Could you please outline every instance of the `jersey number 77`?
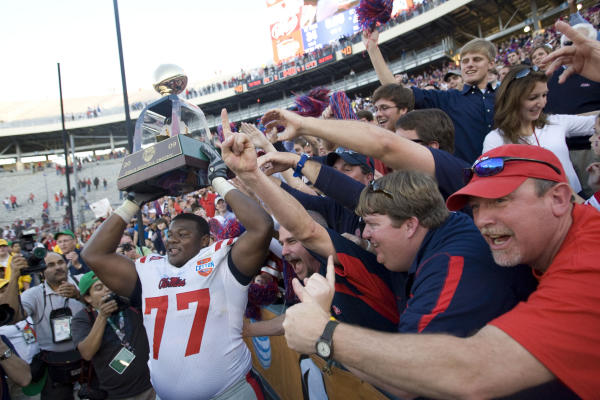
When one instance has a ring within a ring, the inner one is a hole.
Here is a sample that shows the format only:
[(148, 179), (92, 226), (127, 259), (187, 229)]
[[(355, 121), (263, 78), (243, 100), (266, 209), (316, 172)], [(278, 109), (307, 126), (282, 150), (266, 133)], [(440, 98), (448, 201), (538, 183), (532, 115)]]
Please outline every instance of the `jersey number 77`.
[[(189, 304), (197, 302), (196, 310), (186, 349), (185, 356), (187, 356), (199, 353), (210, 303), (210, 296), (209, 289), (207, 288), (186, 292), (176, 294), (177, 310), (185, 310), (189, 308)], [(157, 309), (154, 327), (153, 344), (153, 358), (158, 359), (160, 347), (168, 309), (168, 295), (145, 298), (145, 314), (151, 314), (151, 310)]]

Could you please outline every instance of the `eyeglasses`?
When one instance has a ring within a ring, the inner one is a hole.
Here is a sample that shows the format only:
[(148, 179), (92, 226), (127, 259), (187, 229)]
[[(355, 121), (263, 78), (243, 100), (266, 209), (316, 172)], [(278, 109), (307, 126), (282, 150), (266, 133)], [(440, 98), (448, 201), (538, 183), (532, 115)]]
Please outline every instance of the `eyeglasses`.
[(373, 106), (373, 109), (376, 114), (379, 111), (385, 112), (386, 111), (389, 109), (395, 108), (399, 108), (397, 106), (381, 105), (379, 106)]
[(370, 181), (367, 187), (368, 187), (368, 191), (372, 193), (380, 193), (386, 195), (388, 198), (393, 199), (393, 194), (389, 191), (381, 187), (377, 181), (373, 180), (371, 181)]
[(338, 147), (337, 149), (336, 147), (335, 153), (339, 155), (345, 153), (350, 155), (357, 154), (357, 152), (352, 150), (347, 149), (342, 147)]
[(553, 165), (545, 161), (533, 159), (514, 157), (494, 157), (476, 161), (471, 168), (465, 168), (463, 174), (465, 185), (472, 179), (473, 175), (476, 175), (480, 177), (488, 177), (496, 175), (503, 171), (505, 166), (505, 163), (511, 161), (519, 161), (540, 163), (546, 165), (554, 170), (558, 175), (562, 175), (560, 169)]

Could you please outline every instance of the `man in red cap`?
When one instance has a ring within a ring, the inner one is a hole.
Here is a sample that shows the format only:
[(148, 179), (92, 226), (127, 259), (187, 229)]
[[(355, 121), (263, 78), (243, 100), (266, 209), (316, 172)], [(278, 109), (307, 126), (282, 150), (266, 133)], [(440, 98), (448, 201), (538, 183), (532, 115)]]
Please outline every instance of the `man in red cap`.
[[(370, 375), (379, 377), (380, 387), (400, 396), (410, 393), (434, 398), (497, 398), (517, 393), (538, 398), (595, 398), (600, 392), (598, 373), (600, 369), (600, 265), (598, 261), (600, 254), (600, 214), (591, 206), (572, 204), (572, 192), (561, 164), (553, 153), (537, 146), (511, 144), (494, 149), (480, 156), (468, 172), (469, 183), (447, 200), (448, 209), (457, 210), (468, 204), (472, 207), (475, 222), (491, 249), (496, 263), (508, 267), (524, 264), (531, 266), (539, 281), (538, 289), (512, 310), (492, 321), (473, 336), (464, 339), (445, 335), (410, 335), (381, 333), (343, 324), (337, 325), (330, 344), (335, 359), (354, 372), (369, 371)], [(330, 297), (335, 283), (313, 275), (298, 295), (303, 301), (287, 310), (284, 326), (287, 343), (292, 348), (304, 354), (314, 353), (316, 344), (323, 346), (321, 335), (331, 316), (320, 305)]]

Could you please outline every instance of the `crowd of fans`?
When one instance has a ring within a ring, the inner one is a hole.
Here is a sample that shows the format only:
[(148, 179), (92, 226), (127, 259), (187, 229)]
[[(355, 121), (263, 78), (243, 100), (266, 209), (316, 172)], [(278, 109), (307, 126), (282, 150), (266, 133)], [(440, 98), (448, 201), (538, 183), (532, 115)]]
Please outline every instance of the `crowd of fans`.
[[(206, 142), (199, 144), (208, 161), (209, 186), (177, 197), (158, 193), (131, 193), (119, 208), (91, 224), (71, 230), (55, 224), (37, 230), (33, 218), (4, 227), (0, 241), (0, 297), (13, 311), (0, 331), (0, 374), (4, 388), (16, 394), (19, 385), (46, 398), (71, 398), (76, 390), (81, 398), (261, 398), (242, 336), (283, 335), (289, 347), (303, 354), (316, 354), (328, 362), (325, 371), (340, 365), (392, 398), (501, 397), (517, 393), (529, 398), (594, 398), (599, 391), (598, 244), (600, 233), (600, 162), (589, 163), (584, 174), (575, 170), (576, 156), (569, 153), (566, 138), (581, 137), (592, 146), (583, 152), (600, 157), (600, 44), (585, 17), (598, 24), (598, 7), (579, 14), (569, 0), (572, 26), (560, 22), (542, 35), (514, 38), (497, 46), (481, 38), (463, 45), (459, 67), (449, 66), (414, 77), (392, 74), (377, 46), (378, 32), (364, 32), (363, 41), (381, 84), (368, 98), (351, 100), (311, 99), (316, 109), (272, 110), (263, 116), (259, 127), (243, 122), (234, 133), (224, 112), (220, 154)], [(242, 315), (260, 320), (260, 306), (282, 301), (287, 311), (272, 320), (242, 323)], [(88, 178), (78, 186), (90, 190), (92, 182)], [(349, 118), (335, 118), (344, 109)], [(228, 167), (237, 177), (229, 180)]]

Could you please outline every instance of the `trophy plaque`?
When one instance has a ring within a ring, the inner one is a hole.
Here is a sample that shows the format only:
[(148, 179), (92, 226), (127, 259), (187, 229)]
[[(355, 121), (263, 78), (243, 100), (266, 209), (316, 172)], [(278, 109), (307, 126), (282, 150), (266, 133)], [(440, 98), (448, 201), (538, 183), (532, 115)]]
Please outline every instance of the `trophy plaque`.
[(212, 145), (212, 137), (204, 114), (200, 108), (182, 99), (178, 96), (187, 86), (187, 77), (179, 66), (169, 64), (158, 66), (154, 76), (154, 87), (163, 97), (145, 107), (138, 118), (135, 126), (132, 154), (125, 157), (117, 180), (118, 190), (142, 193), (162, 193), (173, 196), (191, 192), (210, 185), (207, 176), (208, 160), (201, 151), (201, 141)]

